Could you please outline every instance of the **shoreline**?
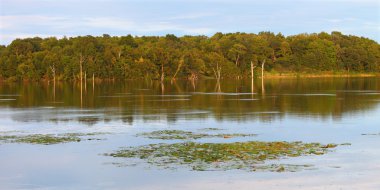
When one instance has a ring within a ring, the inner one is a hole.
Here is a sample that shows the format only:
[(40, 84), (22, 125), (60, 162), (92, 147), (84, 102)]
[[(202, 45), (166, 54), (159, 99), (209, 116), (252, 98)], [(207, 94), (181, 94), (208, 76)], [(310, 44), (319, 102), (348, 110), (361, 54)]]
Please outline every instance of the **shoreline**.
[[(318, 74), (300, 73), (272, 73), (268, 72), (264, 74), (264, 79), (276, 79), (299, 78), (361, 78), (376, 77), (380, 77), (380, 73), (350, 73), (340, 74), (322, 73)], [(123, 79), (103, 79), (95, 78), (95, 83), (104, 82), (118, 82), (122, 81), (145, 80), (160, 81), (157, 79), (142, 78), (128, 79), (129, 78)], [(52, 82), (53, 80), (42, 79), (36, 80), (14, 80), (4, 79), (0, 78), (0, 83), (7, 83), (30, 82)], [(251, 79), (251, 77), (241, 77), (235, 76), (237, 77), (227, 77), (221, 78), (223, 80), (227, 79), (231, 79), (242, 80)], [(205, 76), (201, 76), (198, 80), (217, 80), (213, 77)], [(56, 80), (56, 82), (81, 82), (76, 80)], [(185, 77), (179, 77), (175, 80), (191, 80)], [(261, 79), (261, 75), (257, 76), (257, 74), (253, 79)], [(92, 78), (88, 78), (86, 83), (92, 82)], [(171, 81), (171, 78), (166, 78), (165, 81)]]
[[(264, 73), (264, 78), (339, 78), (358, 77), (380, 77), (380, 73), (355, 73), (349, 74), (351, 73), (345, 74), (336, 74), (324, 73), (316, 74), (298, 73), (288, 73), (278, 74)], [(262, 77), (258, 77), (256, 78), (260, 78)]]

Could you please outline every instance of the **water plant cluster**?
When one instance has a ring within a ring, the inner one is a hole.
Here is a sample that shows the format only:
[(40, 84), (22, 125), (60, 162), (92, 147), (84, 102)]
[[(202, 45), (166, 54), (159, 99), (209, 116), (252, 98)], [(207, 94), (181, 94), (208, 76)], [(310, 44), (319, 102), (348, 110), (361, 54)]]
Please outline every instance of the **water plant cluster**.
[[(225, 143), (208, 143), (192, 142), (191, 140), (202, 138), (215, 137), (223, 137), (229, 134), (209, 135), (177, 130), (164, 130), (162, 131), (154, 131), (150, 133), (143, 133), (139, 136), (156, 139), (161, 139), (165, 140), (178, 139), (186, 140), (186, 142), (176, 143), (164, 143), (144, 145), (135, 147), (127, 147), (105, 155), (120, 158), (129, 158), (131, 162), (136, 159), (157, 167), (173, 169), (180, 167), (186, 167), (196, 171), (220, 171), (236, 169), (250, 171), (274, 171), (278, 172), (289, 171), (297, 171), (301, 169), (305, 169), (314, 168), (310, 165), (273, 164), (266, 164), (267, 161), (292, 157), (296, 157), (308, 155), (322, 155), (328, 152), (337, 146), (336, 144), (329, 144), (294, 142), (273, 142), (253, 141)], [(247, 136), (255, 136), (252, 134), (247, 134)]]
[(380, 133), (364, 133), (360, 135), (367, 136), (380, 136)]
[(239, 133), (227, 134), (213, 134), (199, 133), (195, 133), (190, 131), (176, 130), (158, 130), (160, 131), (156, 131), (150, 132), (137, 134), (137, 136), (140, 136), (151, 139), (172, 140), (178, 139), (179, 140), (188, 140), (204, 138), (224, 138), (243, 137), (248, 137), (257, 136), (257, 134), (243, 134)]
[(20, 135), (6, 135), (0, 136), (0, 142), (7, 143), (21, 143), (34, 144), (49, 145), (62, 143), (73, 142), (79, 142), (83, 140), (102, 140), (98, 138), (85, 138), (83, 137), (94, 136), (99, 134), (101, 133), (67, 133), (65, 134), (60, 134), (56, 135), (50, 134), (42, 134)]

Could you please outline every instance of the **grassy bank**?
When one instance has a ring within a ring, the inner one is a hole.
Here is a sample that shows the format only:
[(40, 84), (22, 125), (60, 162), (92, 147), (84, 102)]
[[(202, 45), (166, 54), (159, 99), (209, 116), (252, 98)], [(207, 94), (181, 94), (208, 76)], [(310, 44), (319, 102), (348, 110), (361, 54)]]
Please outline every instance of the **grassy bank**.
[[(285, 73), (271, 72), (265, 72), (264, 75), (265, 78), (311, 78), (320, 78), (339, 77), (379, 77), (380, 75), (380, 73), (354, 73), (340, 72), (334, 73), (336, 72), (326, 72), (306, 73), (301, 73), (289, 72)], [(261, 78), (261, 76), (260, 76), (257, 78)]]

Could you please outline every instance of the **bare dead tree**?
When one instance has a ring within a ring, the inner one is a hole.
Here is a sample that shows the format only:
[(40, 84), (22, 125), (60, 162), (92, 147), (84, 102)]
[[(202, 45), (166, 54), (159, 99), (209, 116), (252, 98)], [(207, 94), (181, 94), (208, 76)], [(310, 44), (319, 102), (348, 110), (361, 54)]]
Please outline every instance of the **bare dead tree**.
[(220, 81), (221, 75), (221, 68), (217, 62), (216, 67), (217, 68), (213, 68), (213, 70), (215, 77), (217, 80), (218, 81)]
[(162, 62), (161, 67), (161, 83), (163, 83), (165, 77), (164, 70), (164, 65)]
[(83, 69), (84, 57), (82, 53), (80, 53), (79, 58), (80, 73), (80, 80), (81, 84), (82, 82), (83, 76), (82, 78), (83, 73)]
[(52, 64), (54, 65), (50, 66), (50, 67), (53, 77), (53, 97), (55, 102), (55, 88), (56, 84), (55, 86), (56, 82), (55, 84), (56, 80), (56, 76), (55, 63)]
[(196, 73), (192, 71), (191, 72), (191, 73), (188, 77), (187, 79), (190, 80), (191, 83), (194, 91), (195, 91), (195, 80), (199, 79), (198, 78)]
[(94, 90), (95, 80), (94, 74), (93, 72), (92, 79), (92, 86), (93, 92), (94, 94)]
[(81, 52), (79, 57), (80, 71), (80, 92), (81, 90), (80, 94), (81, 98), (80, 96), (81, 102), (81, 107), (82, 109), (83, 99), (83, 69), (84, 57), (82, 53)]
[(87, 92), (87, 73), (85, 70), (84, 75), (84, 82), (85, 88), (85, 92)]
[(217, 62), (215, 70), (213, 67), (213, 69), (215, 77), (217, 80), (216, 86), (216, 90), (217, 92), (221, 92), (220, 82), (221, 76), (221, 68)]
[(118, 54), (118, 59), (122, 58), (121, 57), (122, 51), (123, 50), (119, 49)]
[(165, 86), (163, 80), (160, 84), (161, 88), (161, 95), (164, 95), (165, 93)]
[(254, 67), (252, 60), (251, 63), (251, 91), (253, 94), (254, 90), (254, 70), (256, 67), (255, 65)]
[(239, 64), (240, 54), (238, 53), (236, 58), (235, 65), (238, 66)]
[(264, 59), (262, 63), (262, 78), (261, 76), (262, 80), (262, 94), (265, 94), (264, 77), (264, 70), (266, 59)]
[(180, 70), (184, 63), (184, 59), (183, 56), (179, 62), (178, 67), (177, 65), (177, 69), (174, 75), (171, 80), (172, 82), (176, 80), (176, 76)]

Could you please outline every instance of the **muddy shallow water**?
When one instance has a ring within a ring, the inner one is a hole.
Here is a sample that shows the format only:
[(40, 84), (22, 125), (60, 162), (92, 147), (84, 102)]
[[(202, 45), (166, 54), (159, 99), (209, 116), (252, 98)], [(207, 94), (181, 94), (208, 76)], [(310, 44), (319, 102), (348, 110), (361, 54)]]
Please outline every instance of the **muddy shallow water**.
[[(380, 189), (378, 178), (380, 172), (380, 78), (329, 78), (325, 79), (268, 79), (262, 88), (261, 81), (251, 87), (250, 81), (234, 80), (221, 81), (220, 92), (214, 80), (197, 81), (195, 84), (187, 81), (168, 82), (163, 85), (154, 81), (129, 81), (121, 83), (103, 83), (92, 86), (91, 82), (82, 87), (82, 93), (79, 84), (65, 83), (57, 83), (55, 90), (52, 84), (39, 83), (33, 84), (0, 84), (0, 136), (22, 136), (40, 134), (59, 136), (69, 133), (87, 134), (95, 133), (94, 137), (82, 137), (80, 142), (69, 142), (54, 144), (40, 144), (0, 141), (0, 189), (230, 189), (234, 188), (247, 189)], [(269, 164), (311, 165), (313, 167), (294, 172), (247, 171), (238, 169), (221, 171), (194, 171), (185, 166), (180, 166), (168, 169), (152, 165), (138, 158), (133, 159), (117, 158), (103, 155), (126, 147), (135, 147), (143, 145), (161, 143), (181, 143), (184, 139), (175, 139), (145, 138), (138, 134), (154, 132), (159, 130), (181, 130), (196, 133), (229, 134), (256, 134), (249, 136), (239, 136), (232, 138), (197, 138), (190, 141), (201, 143), (227, 143), (253, 141), (285, 141), (289, 142), (351, 144), (337, 147), (323, 155), (308, 155), (264, 161)], [(207, 131), (208, 127), (219, 129)]]

